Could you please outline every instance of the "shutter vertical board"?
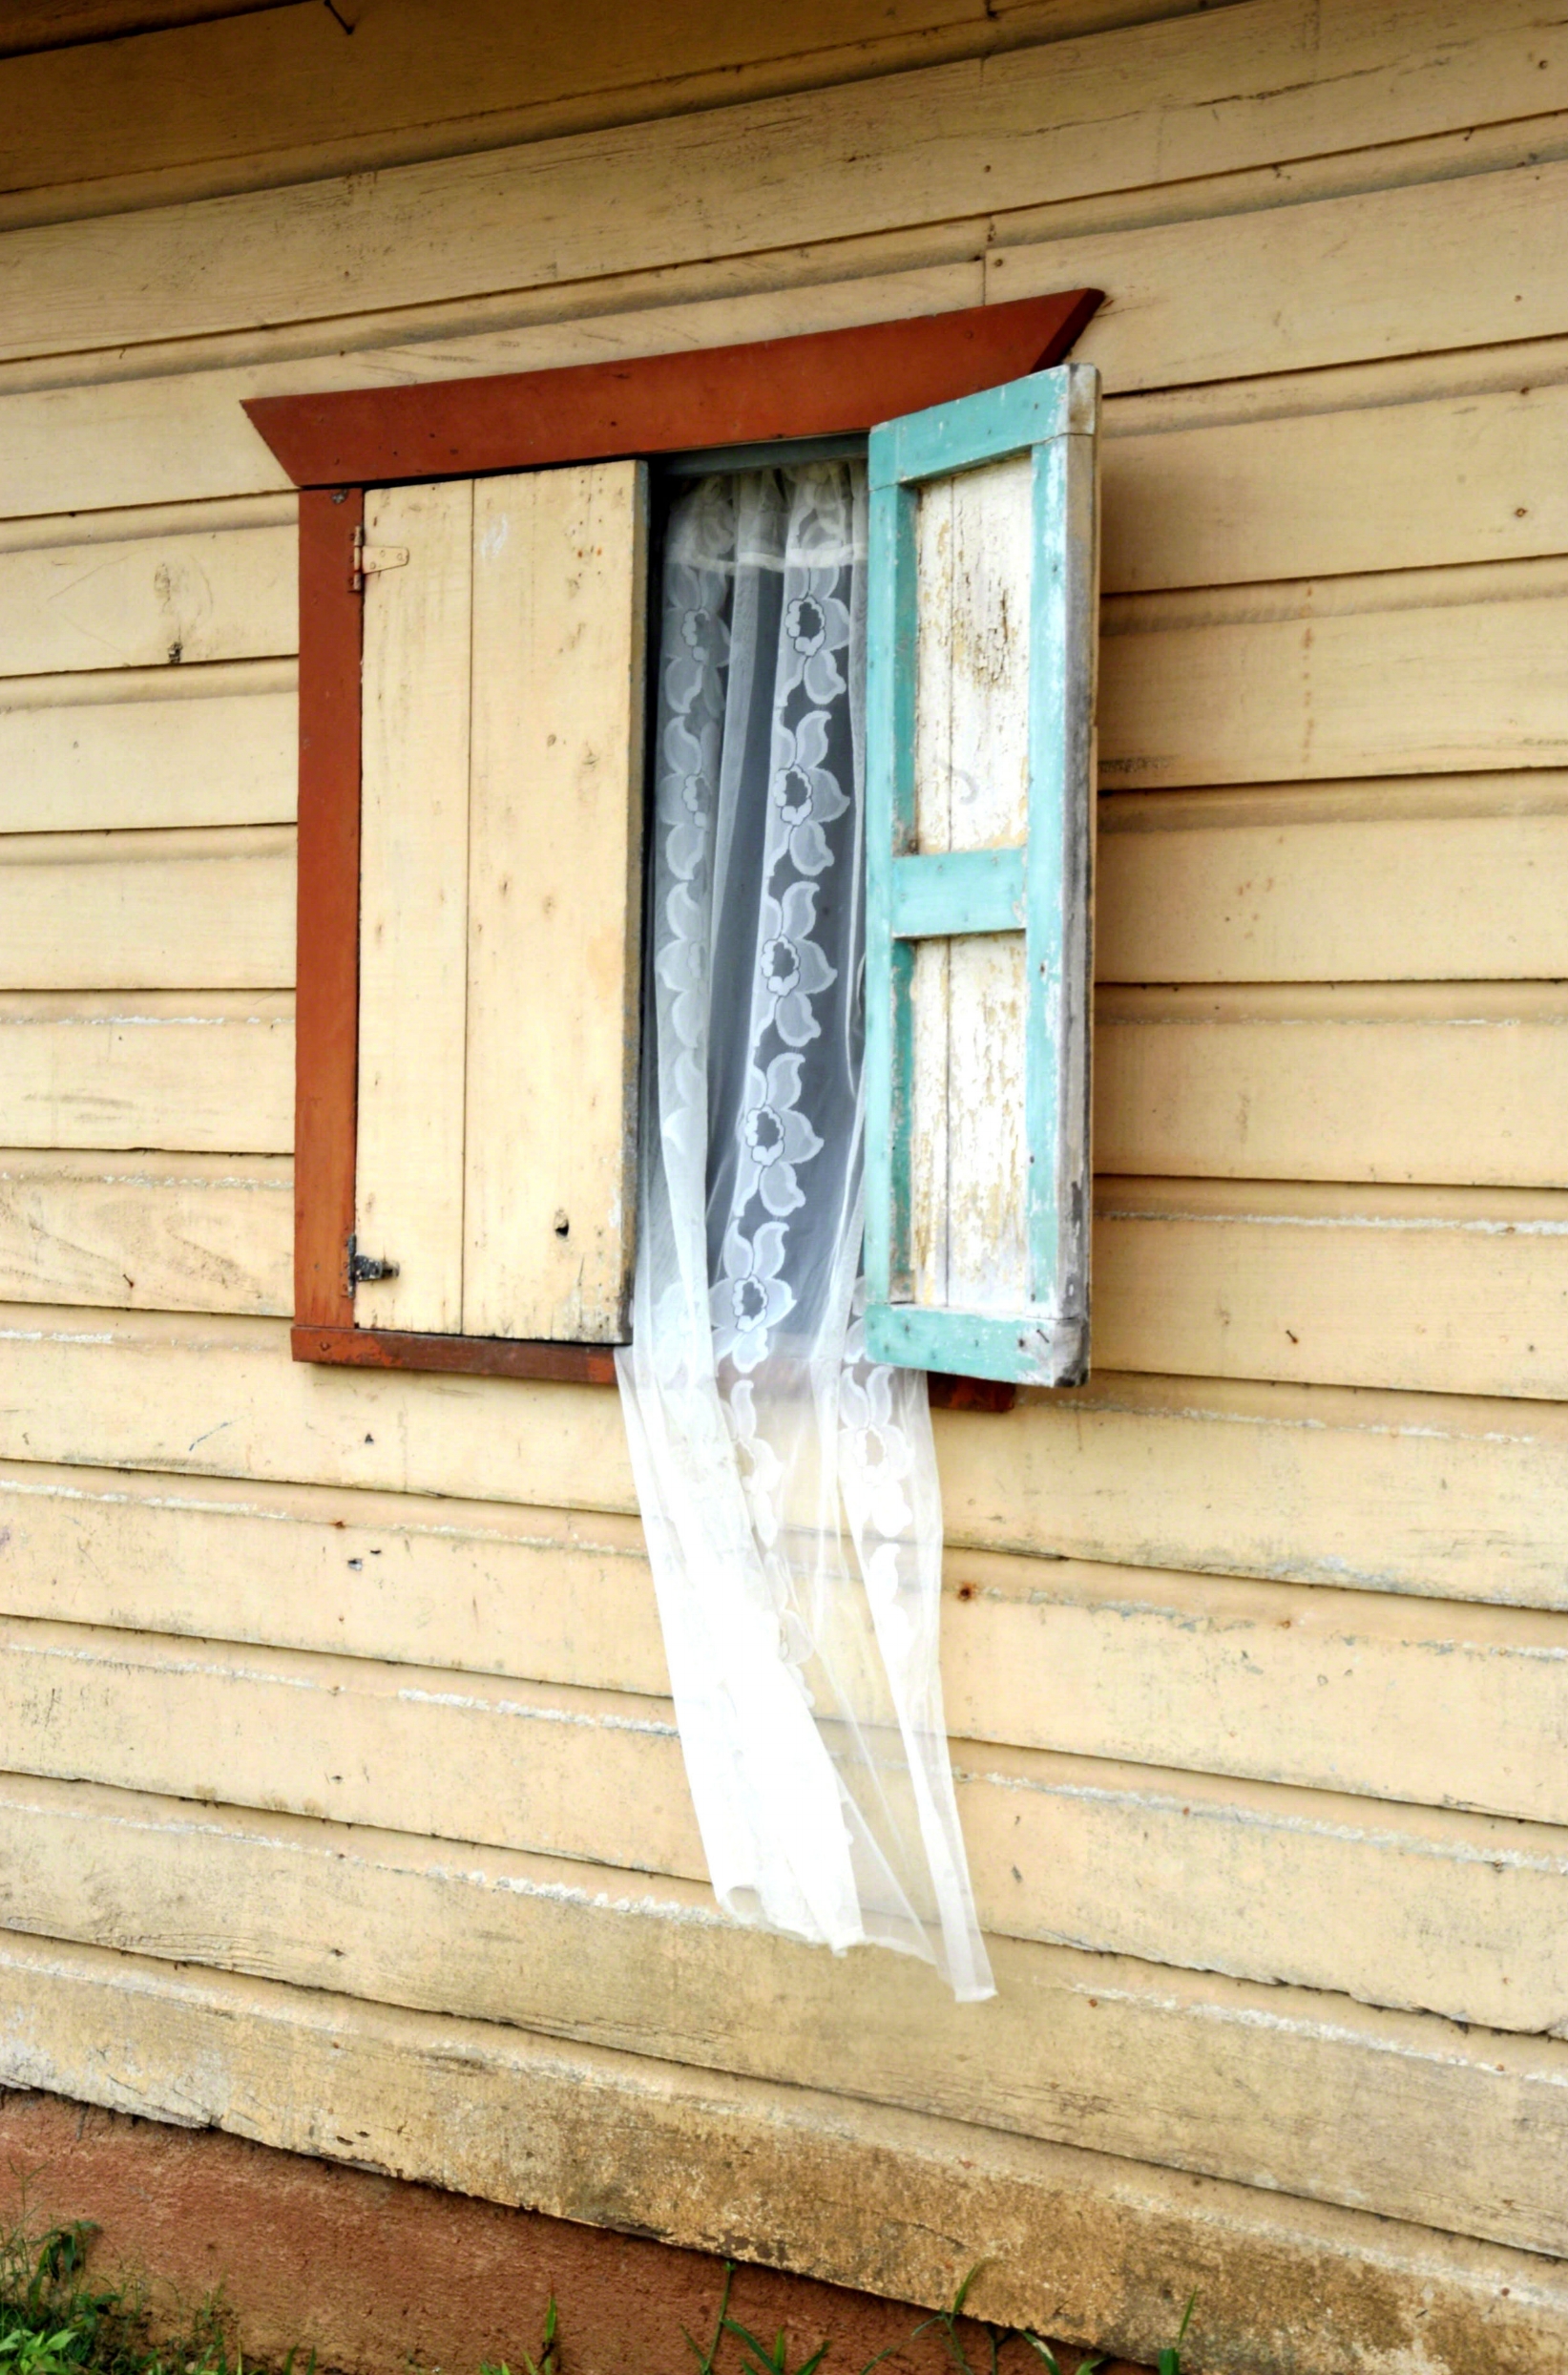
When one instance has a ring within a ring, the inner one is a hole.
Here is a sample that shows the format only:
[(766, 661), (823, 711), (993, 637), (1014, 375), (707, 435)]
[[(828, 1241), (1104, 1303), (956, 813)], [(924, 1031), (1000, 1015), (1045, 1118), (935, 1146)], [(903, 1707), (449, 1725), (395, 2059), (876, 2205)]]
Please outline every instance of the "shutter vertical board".
[[(1024, 453), (933, 482), (918, 493), (915, 521), (917, 584), (913, 790), (916, 847), (926, 854), (1021, 848), (1028, 832), (1031, 462)], [(909, 1180), (912, 1285), (918, 1304), (983, 1305), (1001, 1293), (1015, 1303), (1029, 1293), (1028, 1184), (1023, 1099), (1010, 1093), (1023, 1078), (1027, 1000), (1022, 933), (916, 940), (910, 991), (913, 1033)]]
[(1093, 781), (1098, 374), (1071, 365), (876, 429), (870, 440), (871, 520), (868, 709), (868, 830), (867, 1248), (868, 1349), (879, 1359), (1045, 1384), (1080, 1381), (1087, 1365), (1088, 1006)]
[(468, 480), (368, 492), (366, 500), (366, 545), (370, 558), (387, 547), (407, 550), (405, 565), (367, 571), (365, 589), (358, 1102), (355, 1236), (360, 1253), (397, 1264), (396, 1277), (358, 1287), (354, 1316), (361, 1327), (439, 1332), (458, 1330), (462, 1312), (464, 1060), (467, 997), (470, 704), (473, 484)]
[(476, 481), (474, 496), (473, 680), (469, 906), (463, 1329), (467, 1335), (611, 1343), (626, 1336), (634, 1238), (647, 514), (647, 466), (620, 461)]

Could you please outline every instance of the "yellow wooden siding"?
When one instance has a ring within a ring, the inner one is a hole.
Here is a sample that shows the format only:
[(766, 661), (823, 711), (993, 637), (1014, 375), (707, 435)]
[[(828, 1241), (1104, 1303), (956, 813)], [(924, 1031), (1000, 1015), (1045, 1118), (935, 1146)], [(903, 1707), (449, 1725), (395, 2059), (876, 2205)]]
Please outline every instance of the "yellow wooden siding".
[(0, 1148), (150, 1149), (282, 1154), (291, 1152), (293, 1140), (293, 998), (288, 992), (181, 994), (163, 990), (134, 996), (59, 991), (0, 996)]
[(141, 1153), (129, 1157), (21, 1151), (0, 1155), (0, 1291), (9, 1298), (79, 1302), (162, 1311), (232, 1311), (286, 1314), (291, 1306), (293, 1184), (291, 1162), (276, 1157)]
[[(848, 2129), (858, 2098), (960, 2123), (940, 2141), (953, 2160), (984, 2153), (987, 2133), (1063, 2142), (1134, 2161), (1157, 2136), (1163, 2164), (1202, 2175), (1245, 2171), (1248, 2181), (1312, 2200), (1379, 2200), (1388, 2216), (1561, 2256), (1562, 2046), (1250, 1983), (1152, 1969), (1134, 1961), (997, 1941), (1000, 1997), (968, 2021), (915, 1965), (894, 1957), (847, 1966), (782, 1939), (751, 1936), (693, 1907), (654, 1933), (664, 1952), (633, 1962), (626, 1940), (655, 1929), (645, 1882), (635, 1882), (626, 1928), (607, 1906), (597, 1951), (555, 1953), (547, 1979), (569, 2038), (608, 1995), (616, 2051), (552, 2046), (544, 2020), (504, 2027), (453, 2016), (431, 2027), (393, 2005), (360, 2009), (340, 1996), (13, 1934), (0, 1942), (16, 2053), (41, 2075), (73, 2068), (91, 2037), (90, 2098), (127, 2108), (145, 2090), (198, 2115), (319, 2152), (333, 2134), (386, 2137), (390, 2105), (424, 2117), (419, 2045), (441, 2057), (440, 2120), (453, 2140), (440, 2168), (483, 2167), (491, 2192), (550, 2203), (537, 2160), (577, 2138), (593, 2174), (612, 2149), (638, 2173), (657, 2153), (666, 2193), (679, 2116), (663, 2134), (654, 2104), (721, 2103), (727, 2091), (702, 2058), (714, 2028), (742, 2077), (787, 2075), (801, 2117), (801, 2148), (777, 2218), (814, 2179), (807, 2138), (820, 2124)], [(510, 2070), (509, 2141), (476, 2153), (465, 2131), (489, 2069)], [(606, 2136), (617, 2084), (647, 2091), (639, 2129)], [(600, 2127), (596, 2140), (557, 2110), (570, 2083)], [(996, 2072), (1010, 2091), (1013, 2116), (995, 2118)], [(555, 1929), (548, 1900), (536, 1923), (542, 1944)], [(406, 2170), (408, 2142), (377, 2161)], [(513, 2007), (526, 1984), (510, 1950)], [(1331, 2166), (1321, 2152), (1326, 2132), (1340, 2147)], [(747, 1962), (762, 1967), (752, 1987), (739, 1984)], [(542, 2064), (560, 2091), (530, 2082)], [(920, 2122), (903, 2133), (918, 2155)]]
[[(667, 25), (603, 0), (536, 23), (473, 0), (445, 0), (437, 16), (416, 0), (350, 1), (328, 12), (307, 0), (158, 0), (153, 40), (124, 37), (147, 26), (150, 11), (129, 0), (9, 0), (0, 51), (17, 60), (0, 74), (0, 107), (11, 118), (4, 221), (61, 214), (61, 184), (74, 184), (68, 211), (123, 203), (151, 185), (194, 193), (295, 178), (302, 162), (322, 173), (533, 137), (554, 128), (663, 114), (759, 91), (808, 88), (850, 73), (978, 52), (1025, 38), (1048, 40), (1126, 21), (1126, 0), (778, 0), (739, 12), (724, 0), (696, 0), (682, 12), (678, 42)], [(1170, 18), (1202, 7), (1204, 0), (1142, 0), (1139, 15)], [(121, 35), (107, 53), (61, 56), (54, 44)]]
[[(1026, 1398), (1012, 1415), (941, 1413), (936, 1430), (949, 1539), (978, 1547), (1545, 1606), (1563, 1604), (1559, 1513), (1568, 1485), (1568, 1411), (1550, 1403), (1099, 1373), (1083, 1390)], [(633, 1511), (636, 1502), (616, 1399), (602, 1389), (314, 1368), (286, 1359), (286, 1329), (276, 1320), (0, 1306), (0, 1339), (11, 1398), (0, 1402), (0, 1458), (438, 1495), (594, 1511)]]
[[(1230, 172), (1534, 116), (1568, 105), (1568, 57), (1539, 37), (1532, 0), (1396, 0), (1323, 16), (1313, 0), (1252, 0), (1239, 12), (1225, 9), (770, 101), (646, 123), (632, 143), (618, 131), (394, 168), (364, 182), (348, 178), (115, 217), (20, 229), (8, 236), (0, 268), (6, 328), (0, 353), (26, 356), (326, 317), (343, 305), (345, 242), (352, 242), (354, 301), (365, 311), (589, 277), (607, 268), (653, 270), (710, 256), (721, 223), (723, 253), (767, 252), (786, 221), (793, 243), (1029, 207), (1041, 201)], [(204, 272), (185, 269), (193, 240), (203, 241)]]
[[(1247, 0), (1098, 28), (1035, 7), (1007, 53), (682, 116), (677, 82), (632, 109), (660, 120), (518, 145), (433, 135), (420, 162), (384, 107), (378, 178), (333, 182), (224, 122), (193, 162), (171, 97), (138, 187), (183, 201), (95, 215), (128, 160), (0, 244), (0, 1255), (1, 1985), (23, 2075), (182, 2116), (193, 2056), (207, 2055), (199, 2115), (461, 2184), (584, 2212), (533, 2140), (371, 2144), (378, 2092), (424, 2104), (443, 2047), (477, 2108), (525, 2084), (529, 2137), (582, 2075), (656, 2152), (661, 2105), (700, 2095), (710, 2162), (737, 2085), (820, 2090), (841, 2123), (894, 2114), (908, 2167), (957, 2118), (974, 2154), (1057, 2146), (1235, 2187), (1265, 2222), (1285, 2197), (1488, 2239), (1492, 2314), (1506, 2245), (1560, 2257), (1568, 1863), (1568, 1206), (1559, 1128), (1568, 1061), (1568, 749), (1558, 688), (1568, 594), (1568, 286), (1557, 227), (1568, 183), (1568, 57), (1520, 0), (1384, 0), (1368, 10)], [(961, 2013), (891, 1958), (830, 1959), (723, 1925), (701, 1884), (616, 1399), (600, 1390), (305, 1369), (287, 1360), (294, 728), (291, 497), (239, 408), (244, 394), (522, 368), (924, 311), (1085, 282), (1109, 294), (1079, 347), (1106, 378), (1095, 1377), (1084, 1391), (937, 1420), (948, 1525), (944, 1675), (966, 1830), (1003, 1995)], [(993, 39), (936, 0), (885, 39)], [(1315, 2375), (1376, 2364), (1342, 2334), (1301, 2361)], [(281, 59), (290, 11), (222, 32)], [(886, 2281), (938, 2293), (907, 2238)], [(63, 55), (8, 65), (72, 90)]]
[(292, 661), (204, 665), (175, 676), (163, 650), (155, 668), (0, 680), (0, 831), (4, 834), (143, 828), (151, 819), (167, 828), (292, 822), (296, 811), (297, 728)]
[[(1405, 1589), (1381, 1594), (1029, 1557), (949, 1544), (943, 1645), (946, 1707), (956, 1734), (969, 1738), (1540, 1819), (1568, 1822), (1568, 1773), (1536, 1744), (1562, 1740), (1568, 1583), (1540, 1609), (1421, 1603)], [(657, 1696), (668, 1688), (639, 1532), (630, 1516), (215, 1480), (21, 1465), (0, 1470), (9, 1611), (116, 1630), (189, 1635)]]
[[(1500, 2028), (1543, 2032), (1568, 2027), (1563, 1901), (1568, 1889), (1568, 1829), (1450, 1810), (1420, 1811), (1322, 1792), (1150, 1772), (1141, 1766), (959, 1741), (954, 1767), (981, 1922), (990, 1933), (1137, 1956), (1142, 1961), (1328, 1988)], [(8, 1621), (0, 1625), (0, 1696), (13, 1773), (262, 1810), (700, 1881), (705, 1873), (668, 1702), (410, 1668)], [(504, 2017), (505, 2000), (451, 1997), (445, 2008)], [(1105, 1888), (1105, 1874), (1137, 1868), (1139, 1888)], [(105, 1942), (82, 1913), (63, 1934)], [(230, 1894), (218, 1883), (198, 1888), (201, 1902)], [(16, 1848), (15, 1870), (25, 1873), (37, 1851)], [(1505, 1964), (1495, 1950), (1498, 1935), (1515, 1942)]]

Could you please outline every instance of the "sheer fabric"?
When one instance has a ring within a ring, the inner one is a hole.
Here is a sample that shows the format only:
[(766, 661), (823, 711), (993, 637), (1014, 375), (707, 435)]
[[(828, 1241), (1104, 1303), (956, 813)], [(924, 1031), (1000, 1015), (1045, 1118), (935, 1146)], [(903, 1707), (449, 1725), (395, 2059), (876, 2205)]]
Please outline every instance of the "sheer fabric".
[(665, 545), (659, 672), (638, 1261), (632, 1343), (617, 1360), (689, 1780), (715, 1891), (731, 1914), (841, 1949), (871, 1940), (933, 1960), (961, 1999), (993, 1991), (972, 1903), (948, 1758), (937, 1663), (941, 1509), (923, 1375), (868, 1363), (861, 1325), (865, 477), (860, 465), (826, 463), (705, 478), (674, 504)]

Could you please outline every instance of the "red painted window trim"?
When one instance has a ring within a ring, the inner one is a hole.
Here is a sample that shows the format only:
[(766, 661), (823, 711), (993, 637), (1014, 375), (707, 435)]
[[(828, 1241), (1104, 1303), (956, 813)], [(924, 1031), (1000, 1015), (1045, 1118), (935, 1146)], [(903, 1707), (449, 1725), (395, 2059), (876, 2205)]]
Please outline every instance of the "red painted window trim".
[[(592, 459), (843, 433), (1010, 380), (1061, 360), (1101, 301), (1098, 291), (1077, 291), (835, 331), (529, 373), (248, 401), (246, 410), (300, 493), (300, 734), (294, 1357), (305, 1361), (611, 1383), (614, 1356), (603, 1346), (416, 1335), (355, 1328), (345, 1254), (354, 1223), (357, 1073), (362, 598), (354, 589), (354, 546), (366, 487)], [(952, 1379), (935, 1397), (973, 1407), (1007, 1407), (1011, 1392)]]

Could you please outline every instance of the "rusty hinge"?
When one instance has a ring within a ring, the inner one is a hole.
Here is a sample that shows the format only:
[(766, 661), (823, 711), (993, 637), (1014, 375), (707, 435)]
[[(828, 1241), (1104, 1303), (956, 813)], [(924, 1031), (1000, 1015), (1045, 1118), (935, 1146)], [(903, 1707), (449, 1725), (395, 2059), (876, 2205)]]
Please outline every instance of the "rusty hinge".
[(399, 1272), (397, 1263), (362, 1254), (358, 1251), (356, 1235), (350, 1234), (345, 1243), (347, 1289), (351, 1296), (359, 1283), (372, 1283), (396, 1278)]
[(408, 565), (409, 558), (408, 547), (370, 547), (366, 544), (364, 528), (361, 524), (355, 528), (353, 537), (352, 591), (362, 592), (366, 576)]

